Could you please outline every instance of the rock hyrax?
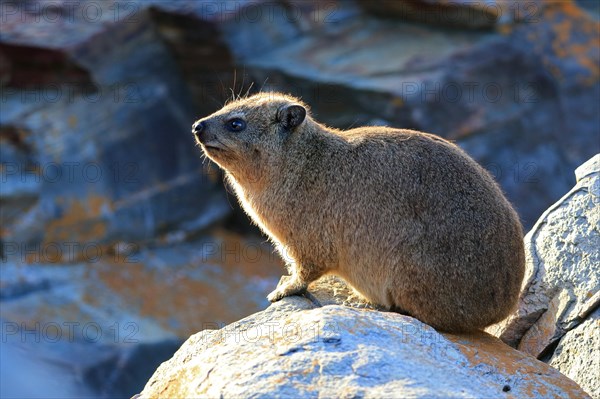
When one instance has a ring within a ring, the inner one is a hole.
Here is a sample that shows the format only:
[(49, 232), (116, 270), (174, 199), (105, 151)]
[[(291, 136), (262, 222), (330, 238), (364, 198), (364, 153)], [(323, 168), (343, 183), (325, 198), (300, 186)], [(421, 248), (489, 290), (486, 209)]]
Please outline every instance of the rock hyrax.
[(194, 122), (193, 131), (205, 154), (222, 168), (247, 214), (273, 241), (288, 264), (291, 278), (267, 297), (271, 302), (305, 291), (309, 283), (328, 273), (340, 276), (371, 302), (414, 317), (440, 330), (454, 332), (478, 330), (504, 319), (515, 305), (524, 273), (524, 249), (519, 218), (491, 176), (456, 145), (434, 135), (414, 131), (384, 127), (363, 127), (345, 131), (329, 128), (315, 121), (307, 112), (307, 106), (295, 97), (277, 93), (263, 93), (229, 103), (215, 114)]

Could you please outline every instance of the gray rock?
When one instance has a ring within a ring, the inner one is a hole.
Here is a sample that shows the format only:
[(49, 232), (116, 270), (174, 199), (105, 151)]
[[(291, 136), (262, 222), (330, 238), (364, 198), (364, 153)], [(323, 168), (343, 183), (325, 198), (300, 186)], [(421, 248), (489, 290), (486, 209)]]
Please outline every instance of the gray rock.
[[(0, 212), (0, 225), (5, 226), (13, 226), (22, 214), (26, 212), (38, 201), (42, 183), (35, 177), (36, 173), (35, 155), (30, 145), (26, 143), (27, 137), (31, 132), (9, 125), (0, 127), (0, 158), (2, 162), (0, 169), (0, 183), (3, 187), (0, 191), (0, 202), (2, 206), (2, 212)], [(2, 249), (0, 244), (0, 257), (4, 257), (2, 253)]]
[[(341, 305), (359, 308), (377, 309), (381, 310), (383, 309), (370, 303), (352, 288), (342, 279), (336, 276), (325, 276), (312, 283), (309, 287), (309, 292), (305, 295), (318, 306), (337, 305)], [(280, 280), (280, 284), (288, 278), (285, 276)]]
[[(190, 241), (152, 248), (132, 248), (130, 243), (119, 244), (113, 253), (90, 251), (99, 258), (72, 263), (51, 262), (45, 250), (31, 247), (28, 263), (21, 260), (18, 248), (9, 248), (7, 258), (0, 262), (1, 347), (2, 363), (13, 367), (0, 367), (0, 390), (8, 397), (71, 397), (71, 385), (91, 392), (90, 397), (127, 397), (140, 390), (159, 364), (170, 357), (185, 339), (198, 329), (220, 327), (265, 307), (268, 303), (266, 296), (275, 285), (282, 269), (279, 259), (260, 239), (248, 239), (223, 231), (214, 231)], [(47, 388), (46, 395), (35, 386), (23, 386), (22, 379), (25, 374)], [(14, 355), (33, 361), (15, 361)]]
[[(576, 384), (542, 362), (508, 347), (497, 339), (484, 333), (458, 336), (439, 333), (415, 319), (395, 313), (349, 307), (336, 304), (319, 307), (313, 300), (299, 297), (288, 297), (260, 312), (218, 330), (206, 330), (193, 335), (170, 360), (160, 366), (141, 393), (141, 398), (170, 397), (363, 397), (373, 398), (395, 397), (433, 398), (462, 397), (466, 398), (501, 397), (508, 392), (515, 397), (532, 398), (588, 397)], [(330, 294), (316, 290), (310, 296), (325, 298)], [(342, 296), (329, 299), (334, 303), (342, 300)], [(339, 281), (333, 291), (341, 289)]]
[(566, 333), (562, 339), (548, 362), (552, 366), (568, 377), (575, 381), (595, 399), (600, 398), (600, 359), (599, 353), (600, 345), (600, 309), (597, 309), (580, 325)]
[[(222, 231), (198, 237), (193, 241), (158, 247), (108, 253), (99, 252), (97, 258), (75, 263), (48, 262), (43, 252), (31, 251), (30, 263), (26, 264), (13, 253), (0, 263), (0, 304), (5, 322), (41, 331), (56, 324), (61, 327), (63, 338), (67, 339), (68, 323), (79, 322), (78, 330), (70, 333), (82, 338), (92, 337), (94, 342), (108, 343), (121, 342), (129, 338), (141, 343), (183, 339), (199, 329), (220, 327), (265, 307), (269, 303), (265, 297), (275, 285), (282, 269), (281, 262), (259, 238), (246, 238)], [(95, 330), (103, 332), (96, 338)], [(90, 331), (82, 331), (86, 325)]]
[[(456, 9), (473, 21), (494, 16), (497, 29), (480, 32), (436, 29), (429, 26), (368, 16), (359, 4), (384, 8), (387, 14), (401, 2), (370, 2), (336, 1), (328, 3), (275, 1), (206, 3), (191, 0), (168, 3), (161, 1), (133, 2), (124, 5), (86, 0), (81, 2), (52, 4), (32, 0), (25, 9), (15, 2), (6, 8), (2, 40), (7, 46), (38, 49), (41, 54), (49, 46), (65, 71), (82, 70), (84, 78), (67, 74), (56, 81), (88, 82), (98, 87), (106, 100), (84, 107), (77, 91), (76, 105), (52, 107), (48, 102), (18, 102), (16, 113), (12, 98), (24, 94), (10, 86), (3, 107), (3, 123), (14, 123), (30, 112), (43, 110), (53, 120), (23, 121), (37, 138), (43, 126), (68, 135), (71, 142), (64, 151), (85, 155), (84, 162), (96, 162), (107, 175), (114, 172), (115, 155), (127, 174), (132, 163), (123, 166), (119, 148), (137, 148), (131, 154), (136, 167), (147, 168), (147, 182), (121, 184), (97, 183), (95, 187), (116, 191), (103, 201), (119, 200), (118, 216), (112, 217), (107, 205), (104, 213), (82, 223), (117, 239), (139, 235), (145, 238), (177, 226), (223, 199), (223, 192), (204, 180), (195, 182), (188, 171), (200, 168), (183, 147), (190, 144), (188, 135), (179, 137), (172, 132), (189, 131), (188, 120), (221, 107), (226, 87), (243, 94), (252, 81), (255, 88), (275, 88), (300, 95), (311, 104), (319, 119), (340, 129), (383, 120), (392, 126), (421, 129), (454, 139), (494, 174), (517, 207), (526, 226), (531, 226), (539, 214), (572, 185), (569, 171), (599, 150), (596, 127), (600, 121), (595, 105), (600, 101), (600, 87), (595, 67), (600, 51), (594, 38), (598, 22), (574, 4), (529, 2), (526, 7), (518, 2), (444, 2), (429, 0), (411, 2), (448, 16), (444, 8)], [(161, 149), (175, 145), (184, 156), (178, 168), (171, 164), (149, 165), (141, 157), (142, 150), (154, 154), (150, 144), (140, 145), (145, 130), (140, 128), (124, 134), (123, 130), (151, 114), (153, 118), (143, 123), (157, 127)], [(74, 214), (72, 191), (64, 192), (68, 205), (47, 201), (44, 185), (37, 212), (29, 212), (29, 221), (48, 215)], [(57, 158), (59, 163), (72, 162), (55, 146), (59, 136), (38, 151), (40, 164)], [(75, 189), (84, 208), (101, 201)], [(88, 134), (78, 134), (82, 126), (70, 126), (77, 121), (87, 121), (95, 126)], [(111, 146), (87, 138), (104, 131)], [(208, 190), (215, 197), (202, 204), (193, 201)], [(100, 7), (100, 18), (90, 20), (84, 12)], [(164, 204), (183, 197), (176, 213)], [(10, 231), (29, 232), (36, 225), (16, 226)], [(109, 103), (116, 89), (121, 96), (118, 104)], [(62, 16), (68, 23), (54, 23), (50, 16)], [(37, 230), (29, 239), (40, 240), (45, 232)], [(522, 21), (518, 24), (501, 22), (505, 17)], [(224, 207), (215, 220), (224, 218), (229, 212)], [(63, 195), (60, 184), (53, 184), (57, 191)], [(176, 142), (165, 146), (166, 137)], [(553, 178), (554, 185), (543, 184)]]
[(489, 329), (494, 332), (504, 341), (534, 356), (539, 356), (552, 344), (584, 320), (588, 313), (600, 304), (600, 274), (598, 268), (600, 260), (600, 160), (600, 154), (595, 156), (576, 170), (577, 185), (560, 200), (545, 212), (525, 238), (527, 261), (526, 273), (520, 298), (518, 308), (507, 320)]
[[(198, 110), (168, 46), (162, 39), (159, 29), (162, 19), (141, 6), (133, 19), (109, 24), (74, 20), (70, 28), (57, 34), (61, 39), (72, 27), (82, 25), (78, 37), (53, 42), (58, 46), (71, 46), (52, 50), (30, 46), (40, 40), (37, 23), (28, 30), (10, 20), (29, 13), (22, 10), (8, 16), (7, 31), (2, 40), (11, 51), (4, 52), (14, 69), (8, 73), (19, 77), (20, 54), (26, 52), (34, 59), (60, 55), (61, 65), (56, 60), (48, 66), (67, 71), (59, 80), (52, 75), (45, 80), (31, 81), (25, 92), (19, 86), (23, 82), (10, 80), (2, 98), (3, 122), (17, 132), (28, 132), (21, 140), (28, 153), (13, 151), (14, 156), (2, 146), (3, 164), (11, 167), (12, 175), (2, 177), (8, 184), (1, 199), (21, 211), (19, 217), (3, 216), (3, 240), (10, 245), (24, 243), (44, 246), (57, 244), (64, 250), (67, 243), (109, 245), (117, 241), (138, 242), (153, 240), (170, 230), (179, 229), (192, 234), (228, 216), (231, 212), (218, 171), (204, 167), (189, 130)], [(85, 71), (86, 82), (78, 75), (74, 78), (67, 73), (75, 68)], [(103, 16), (114, 13), (106, 3), (89, 3), (93, 7), (103, 4)], [(47, 17), (40, 24), (59, 31), (58, 24), (46, 24)], [(44, 69), (39, 67), (30, 72), (44, 75)], [(22, 200), (25, 193), (34, 198), (28, 202)]]
[[(43, 126), (68, 134), (73, 143), (64, 150), (92, 156), (95, 150), (107, 154), (126, 146), (152, 151), (149, 144), (139, 145), (142, 132), (135, 129), (108, 148), (87, 138), (95, 133), (78, 134), (82, 127), (56, 121), (89, 121), (111, 138), (124, 132), (118, 121), (139, 121), (151, 113), (154, 117), (145, 123), (157, 127), (177, 143), (185, 155), (179, 170), (171, 165), (156, 165), (166, 175), (160, 175), (134, 151), (132, 161), (161, 184), (141, 183), (123, 195), (139, 189), (139, 196), (150, 195), (142, 206), (129, 207), (137, 197), (123, 203), (117, 218), (99, 216), (89, 223), (107, 231), (109, 235), (135, 235), (128, 226), (140, 227), (146, 237), (174, 226), (220, 200), (216, 198), (204, 204), (195, 203), (194, 186), (223, 195), (205, 181), (195, 181), (181, 169), (198, 168), (184, 151), (185, 138), (169, 133), (189, 128), (187, 120), (221, 107), (226, 87), (242, 94), (253, 81), (255, 88), (275, 88), (305, 97), (322, 121), (341, 128), (383, 120), (393, 126), (422, 129), (455, 140), (494, 174), (517, 207), (527, 227), (571, 185), (570, 170), (599, 150), (596, 127), (600, 121), (595, 105), (600, 101), (597, 69), (600, 51), (593, 35), (598, 29), (597, 21), (572, 2), (483, 2), (422, 0), (408, 3), (424, 8), (418, 15), (442, 15), (467, 25), (483, 19), (502, 26), (483, 32), (448, 30), (365, 15), (361, 6), (380, 8), (389, 16), (397, 7), (411, 7), (395, 1), (373, 2), (337, 1), (325, 3), (273, 1), (205, 3), (191, 0), (168, 3), (161, 1), (133, 2), (124, 5), (87, 0), (71, 4), (31, 1), (24, 9), (17, 1), (6, 8), (2, 39), (7, 48), (30, 48), (34, 55), (49, 51), (65, 73), (53, 80), (97, 86), (106, 100), (117, 92), (121, 95), (119, 104), (102, 101), (83, 108), (77, 91), (78, 106), (48, 108), (48, 101), (16, 102), (21, 111), (43, 110), (53, 121), (25, 121), (38, 137)], [(20, 122), (24, 112), (15, 113), (12, 97), (24, 94), (9, 85), (3, 107), (3, 123)], [(39, 206), (45, 211), (30, 214), (29, 220), (48, 214), (71, 214), (63, 205), (44, 201), (45, 186)], [(106, 175), (115, 172), (109, 156), (83, 160), (98, 163)], [(61, 154), (46, 154), (47, 147), (42, 147), (39, 162), (45, 164), (58, 155), (59, 163), (72, 162)], [(164, 212), (165, 204), (176, 196), (185, 198), (177, 212)], [(99, 18), (89, 19), (84, 12), (99, 9)], [(9, 50), (4, 57), (10, 66), (16, 53)], [(51, 17), (69, 19), (67, 23), (55, 23)], [(21, 233), (36, 226), (15, 226)], [(450, 18), (449, 11), (458, 10), (460, 18)], [(78, 199), (85, 207), (91, 201), (85, 196)], [(114, 184), (108, 184), (110, 190), (121, 190)], [(115, 40), (121, 43), (120, 50), (112, 45)], [(40, 240), (40, 230), (30, 238)], [(223, 208), (218, 220), (229, 212)], [(157, 190), (168, 185), (167, 193)], [(90, 115), (86, 107), (98, 112)], [(543, 184), (553, 178), (554, 185)]]
[[(0, 361), (3, 366), (0, 370), (0, 395), (4, 398), (45, 398), (49, 399), (70, 398), (98, 398), (97, 393), (86, 387), (77, 374), (78, 369), (77, 360), (85, 362), (84, 358), (74, 359), (64, 356), (65, 352), (56, 349), (56, 342), (48, 345), (34, 344), (30, 347), (21, 339), (16, 341), (3, 329), (2, 341), (0, 341)], [(0, 318), (0, 325), (5, 328), (4, 322)], [(69, 350), (75, 352), (73, 343)], [(54, 350), (53, 354), (49, 349)]]

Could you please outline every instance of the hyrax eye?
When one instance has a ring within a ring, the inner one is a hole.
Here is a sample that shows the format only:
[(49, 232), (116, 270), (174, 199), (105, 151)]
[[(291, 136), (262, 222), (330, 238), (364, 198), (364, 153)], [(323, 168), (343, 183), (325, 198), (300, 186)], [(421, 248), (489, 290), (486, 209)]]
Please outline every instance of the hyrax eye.
[(231, 131), (234, 132), (238, 132), (244, 130), (246, 127), (246, 122), (243, 120), (239, 118), (235, 118), (228, 120), (226, 123), (226, 128)]

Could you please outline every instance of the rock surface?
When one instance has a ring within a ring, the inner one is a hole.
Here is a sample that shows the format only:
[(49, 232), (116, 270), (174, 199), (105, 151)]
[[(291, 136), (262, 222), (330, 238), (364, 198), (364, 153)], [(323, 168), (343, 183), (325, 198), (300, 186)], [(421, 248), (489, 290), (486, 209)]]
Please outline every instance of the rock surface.
[[(120, 21), (111, 25), (79, 23), (83, 27), (96, 26), (95, 35), (78, 35), (79, 41), (61, 52), (63, 58), (85, 70), (93, 81), (85, 84), (68, 77), (38, 82), (27, 88), (29, 97), (25, 98), (17, 80), (20, 66), (14, 56), (8, 74), (10, 79), (2, 97), (3, 124), (17, 133), (15, 141), (22, 149), (19, 157), (3, 159), (2, 179), (9, 189), (3, 190), (0, 199), (13, 204), (25, 194), (15, 188), (34, 186), (27, 192), (34, 198), (18, 219), (2, 220), (4, 241), (44, 246), (56, 243), (65, 251), (65, 244), (71, 242), (109, 245), (119, 241), (143, 243), (175, 229), (192, 233), (226, 217), (231, 212), (217, 170), (204, 169), (188, 125), (198, 110), (168, 48), (157, 31), (158, 22), (150, 12), (140, 11), (134, 21)], [(22, 47), (20, 40), (30, 39), (28, 43), (40, 39), (29, 31), (31, 38), (17, 35), (16, 31), (2, 36), (9, 48)], [(33, 47), (28, 54), (45, 53), (43, 48)], [(17, 51), (4, 53), (9, 57)], [(82, 255), (79, 247), (75, 255)], [(67, 262), (78, 259), (63, 259)]]
[[(0, 376), (3, 397), (60, 398), (89, 396), (95, 398), (129, 397), (141, 388), (158, 365), (169, 358), (188, 336), (199, 329), (220, 327), (265, 307), (268, 303), (266, 296), (276, 283), (283, 269), (277, 256), (258, 239), (247, 238), (221, 230), (213, 230), (188, 242), (154, 248), (132, 248), (128, 245), (114, 253), (89, 252), (98, 258), (74, 263), (46, 263), (35, 258), (38, 252), (32, 251), (28, 264), (13, 255), (1, 263), (0, 295), (2, 315), (0, 320), (2, 363), (26, 368), (36, 383), (24, 390), (23, 384), (3, 367)], [(58, 378), (66, 372), (80, 378)], [(24, 357), (33, 361), (18, 361), (15, 357)]]
[(571, 376), (584, 387), (589, 388), (594, 397), (600, 397), (600, 377), (589, 370), (599, 369), (592, 367), (583, 371), (581, 365), (597, 365), (600, 354), (597, 312), (590, 316), (600, 305), (600, 153), (576, 169), (577, 184), (560, 200), (546, 211), (525, 238), (527, 261), (526, 273), (517, 311), (506, 320), (488, 330), (518, 349), (534, 356), (546, 359), (551, 358), (550, 363), (566, 374)]
[(600, 382), (599, 373), (593, 370), (600, 370), (600, 309), (597, 309), (580, 325), (566, 333), (558, 345), (548, 362), (552, 366), (568, 377), (575, 381), (595, 399), (600, 398)]
[[(390, 397), (438, 398), (457, 397), (471, 398), (492, 397), (547, 398), (588, 397), (576, 384), (549, 366), (504, 344), (488, 334), (460, 335), (441, 334), (415, 319), (400, 314), (333, 304), (323, 306), (303, 297), (290, 297), (272, 305), (267, 309), (219, 330), (206, 330), (193, 335), (170, 360), (162, 364), (140, 394), (140, 398), (177, 397), (358, 397), (379, 398)], [(327, 284), (311, 288), (311, 297), (329, 298), (330, 303), (340, 302), (340, 295), (322, 291)], [(334, 288), (339, 292), (343, 283), (338, 281)]]

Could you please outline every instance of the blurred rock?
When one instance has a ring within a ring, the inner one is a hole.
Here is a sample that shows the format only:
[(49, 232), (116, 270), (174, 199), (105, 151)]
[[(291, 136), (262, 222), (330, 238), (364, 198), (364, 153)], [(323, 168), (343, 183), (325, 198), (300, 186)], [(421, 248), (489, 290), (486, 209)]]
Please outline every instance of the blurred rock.
[[(226, 217), (230, 211), (218, 171), (204, 168), (190, 131), (191, 123), (197, 115), (193, 99), (168, 48), (157, 32), (156, 23), (148, 11), (140, 11), (135, 20), (107, 25), (66, 50), (69, 59), (93, 77), (93, 91), (89, 92), (89, 84), (82, 87), (79, 81), (57, 80), (51, 89), (44, 84), (30, 86), (27, 93), (13, 89), (3, 92), (3, 123), (29, 132), (23, 141), (35, 156), (33, 172), (26, 169), (31, 167), (21, 159), (3, 159), (4, 169), (9, 178), (36, 185), (36, 202), (9, 225), (4, 225), (3, 241), (45, 245), (88, 242), (103, 245), (119, 240), (138, 242), (153, 239), (173, 229), (180, 228), (192, 233)], [(19, 198), (9, 193), (3, 194), (3, 200), (16, 202)], [(46, 50), (32, 51), (34, 55)]]
[(599, 3), (595, 0), (576, 0), (576, 2), (580, 7), (586, 11), (591, 15), (598, 20), (599, 18), (600, 20), (600, 3)]
[(488, 0), (480, 1), (460, 0), (456, 1), (434, 0), (418, 0), (402, 1), (386, 0), (374, 2), (359, 0), (360, 4), (368, 11), (381, 17), (392, 18), (397, 18), (424, 23), (436, 27), (449, 27), (467, 29), (490, 29), (500, 24), (523, 23), (528, 23), (535, 20), (543, 10), (547, 3), (541, 0), (536, 0), (525, 2), (514, 0)]
[(0, 370), (0, 396), (4, 398), (37, 398), (42, 399), (95, 398), (99, 396), (83, 384), (76, 373), (77, 367), (73, 362), (84, 360), (81, 358), (77, 359), (72, 356), (76, 345), (71, 343), (66, 351), (63, 345), (63, 353), (57, 350), (57, 343), (43, 344), (34, 342), (36, 336), (29, 334), (25, 339), (21, 336), (14, 337), (9, 334), (12, 330), (8, 330), (4, 321), (0, 319), (0, 325), (2, 329), (2, 340), (0, 344), (0, 362), (2, 366)]
[[(458, 335), (442, 334), (413, 318), (395, 313), (352, 308), (336, 304), (320, 307), (311, 300), (300, 297), (288, 297), (260, 312), (218, 330), (205, 330), (190, 337), (171, 359), (160, 366), (141, 393), (140, 398), (168, 397), (263, 397), (367, 397), (371, 398), (398, 397), (500, 397), (506, 394), (521, 398), (545, 397), (549, 398), (588, 397), (576, 384), (542, 362), (509, 347), (488, 334)], [(328, 297), (327, 293), (312, 292), (313, 297)], [(344, 299), (330, 297), (330, 303)]]
[[(37, 174), (35, 161), (36, 157), (30, 145), (26, 141), (30, 132), (10, 125), (0, 126), (0, 179), (2, 186), (0, 193), (0, 204), (2, 208), (0, 215), (0, 238), (8, 236), (8, 228), (18, 222), (19, 217), (33, 206), (38, 201), (41, 189), (40, 182), (27, 177), (28, 173), (33, 175)], [(4, 257), (0, 247), (0, 257)]]
[[(530, 2), (526, 6), (518, 2), (442, 2), (426, 0), (410, 2), (368, 2), (368, 7), (391, 9), (399, 7), (431, 7), (442, 16), (455, 9), (476, 20), (475, 15), (498, 14), (494, 30), (481, 32), (450, 30), (365, 15), (357, 1), (319, 3), (286, 1), (230, 2), (216, 3), (195, 1), (127, 3), (81, 1), (75, 5), (32, 2), (36, 6), (20, 9), (16, 3), (7, 8), (2, 40), (7, 46), (30, 46), (44, 51), (50, 31), (56, 36), (50, 50), (62, 54), (62, 63), (82, 69), (97, 88), (94, 96), (79, 86), (70, 105), (60, 101), (19, 102), (22, 92), (5, 92), (6, 122), (32, 129), (34, 139), (43, 126), (61, 133), (55, 140), (62, 143), (65, 136), (86, 138), (105, 132), (108, 143), (72, 139), (66, 150), (87, 162), (98, 162), (105, 175), (113, 174), (116, 161), (121, 177), (134, 174), (142, 181), (116, 185), (103, 180), (94, 184), (102, 194), (80, 192), (75, 205), (72, 193), (64, 193), (66, 205), (42, 199), (30, 220), (50, 214), (57, 224), (64, 224), (57, 215), (71, 214), (70, 221), (84, 222), (73, 207), (87, 207), (94, 218), (84, 220), (92, 235), (118, 239), (135, 236), (146, 239), (174, 227), (224, 200), (218, 177), (210, 172), (200, 183), (193, 173), (201, 169), (198, 154), (188, 133), (190, 121), (220, 107), (230, 86), (233, 93), (241, 95), (248, 91), (278, 89), (302, 96), (312, 107), (318, 119), (342, 129), (384, 119), (394, 126), (421, 129), (455, 140), (494, 174), (517, 207), (527, 227), (572, 184), (569, 171), (600, 150), (597, 128), (600, 118), (595, 106), (600, 100), (599, 70), (600, 48), (595, 36), (599, 29), (597, 20), (571, 2)], [(162, 150), (170, 147), (179, 161), (150, 165), (148, 159), (158, 160), (153, 145)], [(59, 150), (46, 154), (50, 142), (40, 148), (40, 162), (70, 162)], [(34, 121), (24, 116), (43, 108), (49, 119)], [(174, 197), (184, 197), (178, 206), (165, 214), (164, 207)], [(73, 15), (68, 24), (52, 23), (51, 16)], [(89, 121), (93, 128), (83, 136), (77, 121)], [(149, 126), (160, 132), (152, 141), (143, 141)], [(86, 18), (83, 10), (100, 7), (98, 18)], [(21, 233), (36, 230), (32, 224), (14, 228)], [(506, 16), (520, 23), (496, 23)], [(221, 219), (229, 213), (224, 207), (214, 219)], [(39, 241), (44, 234), (38, 230), (30, 239)], [(124, 155), (134, 155), (123, 165)], [(552, 177), (554, 185), (543, 184)], [(215, 177), (217, 188), (209, 180)]]
[(101, 397), (111, 398), (118, 397), (130, 397), (132, 392), (136, 392), (143, 383), (158, 365), (169, 359), (181, 344), (180, 340), (168, 340), (159, 342), (130, 345), (124, 350), (120, 348), (116, 350), (112, 348), (103, 348), (110, 354), (96, 363), (88, 366), (79, 372), (83, 375), (82, 379), (85, 385), (98, 392)]
[[(147, 343), (127, 342), (98, 343), (93, 340), (82, 340), (74, 337), (63, 339), (58, 338), (62, 326), (67, 331), (66, 326), (55, 323), (48, 326), (42, 331), (14, 328), (14, 323), (0, 320), (2, 331), (2, 341), (0, 345), (0, 359), (3, 365), (11, 365), (0, 370), (0, 392), (3, 398), (17, 398), (21, 397), (46, 399), (87, 398), (129, 398), (132, 392), (139, 391), (153, 370), (170, 357), (181, 344), (180, 340)], [(89, 329), (91, 337), (96, 331)], [(73, 324), (72, 329), (79, 327)]]
[(434, 0), (398, 1), (388, 0), (379, 1), (375, 2), (366, 0), (361, 0), (360, 3), (365, 9), (379, 16), (390, 18), (395, 17), (430, 24), (436, 26), (447, 26), (477, 29), (482, 28), (489, 28), (494, 26), (501, 14), (501, 9), (497, 1), (485, 1), (479, 2), (467, 1), (455, 1), (451, 2)]
[(105, 333), (101, 341), (111, 341), (115, 324), (121, 326), (121, 335), (129, 334), (142, 343), (187, 337), (200, 328), (215, 327), (233, 321), (267, 305), (266, 294), (273, 289), (283, 269), (280, 259), (260, 239), (243, 237), (218, 229), (188, 242), (150, 248), (130, 248), (117, 252), (106, 252), (99, 248), (85, 250), (89, 257), (82, 262), (69, 264), (54, 262), (51, 267), (43, 252), (30, 252), (30, 263), (22, 262), (19, 253), (11, 254), (1, 263), (0, 296), (2, 300), (2, 317), (6, 320), (32, 329), (51, 322), (61, 323), (75, 321), (82, 324), (91, 323), (99, 325)]
[(0, 70), (0, 81), (4, 87), (26, 89), (30, 88), (37, 89), (41, 87), (56, 86), (63, 84), (76, 85), (83, 87), (93, 85), (89, 72), (69, 59), (67, 52), (63, 50), (52, 49), (23, 45), (0, 43), (0, 58), (2, 66)]
[[(151, 248), (134, 248), (123, 244), (114, 252), (85, 251), (91, 257), (80, 263), (49, 263), (43, 252), (32, 252), (28, 263), (21, 261), (19, 253), (10, 253), (0, 265), (0, 304), (2, 308), (2, 340), (18, 346), (28, 353), (36, 353), (42, 357), (36, 363), (36, 373), (53, 375), (56, 362), (64, 363), (69, 371), (78, 377), (76, 386), (96, 393), (96, 397), (129, 397), (141, 388), (159, 364), (171, 356), (185, 338), (197, 330), (218, 328), (267, 306), (266, 294), (273, 289), (282, 270), (281, 260), (259, 239), (249, 239), (220, 230), (212, 231), (189, 242)], [(66, 381), (62, 396), (56, 388), (58, 397), (69, 397)], [(40, 393), (28, 395), (26, 390), (21, 390), (21, 396), (43, 397)], [(10, 392), (18, 392), (16, 384)], [(2, 381), (6, 376), (2, 367)]]

